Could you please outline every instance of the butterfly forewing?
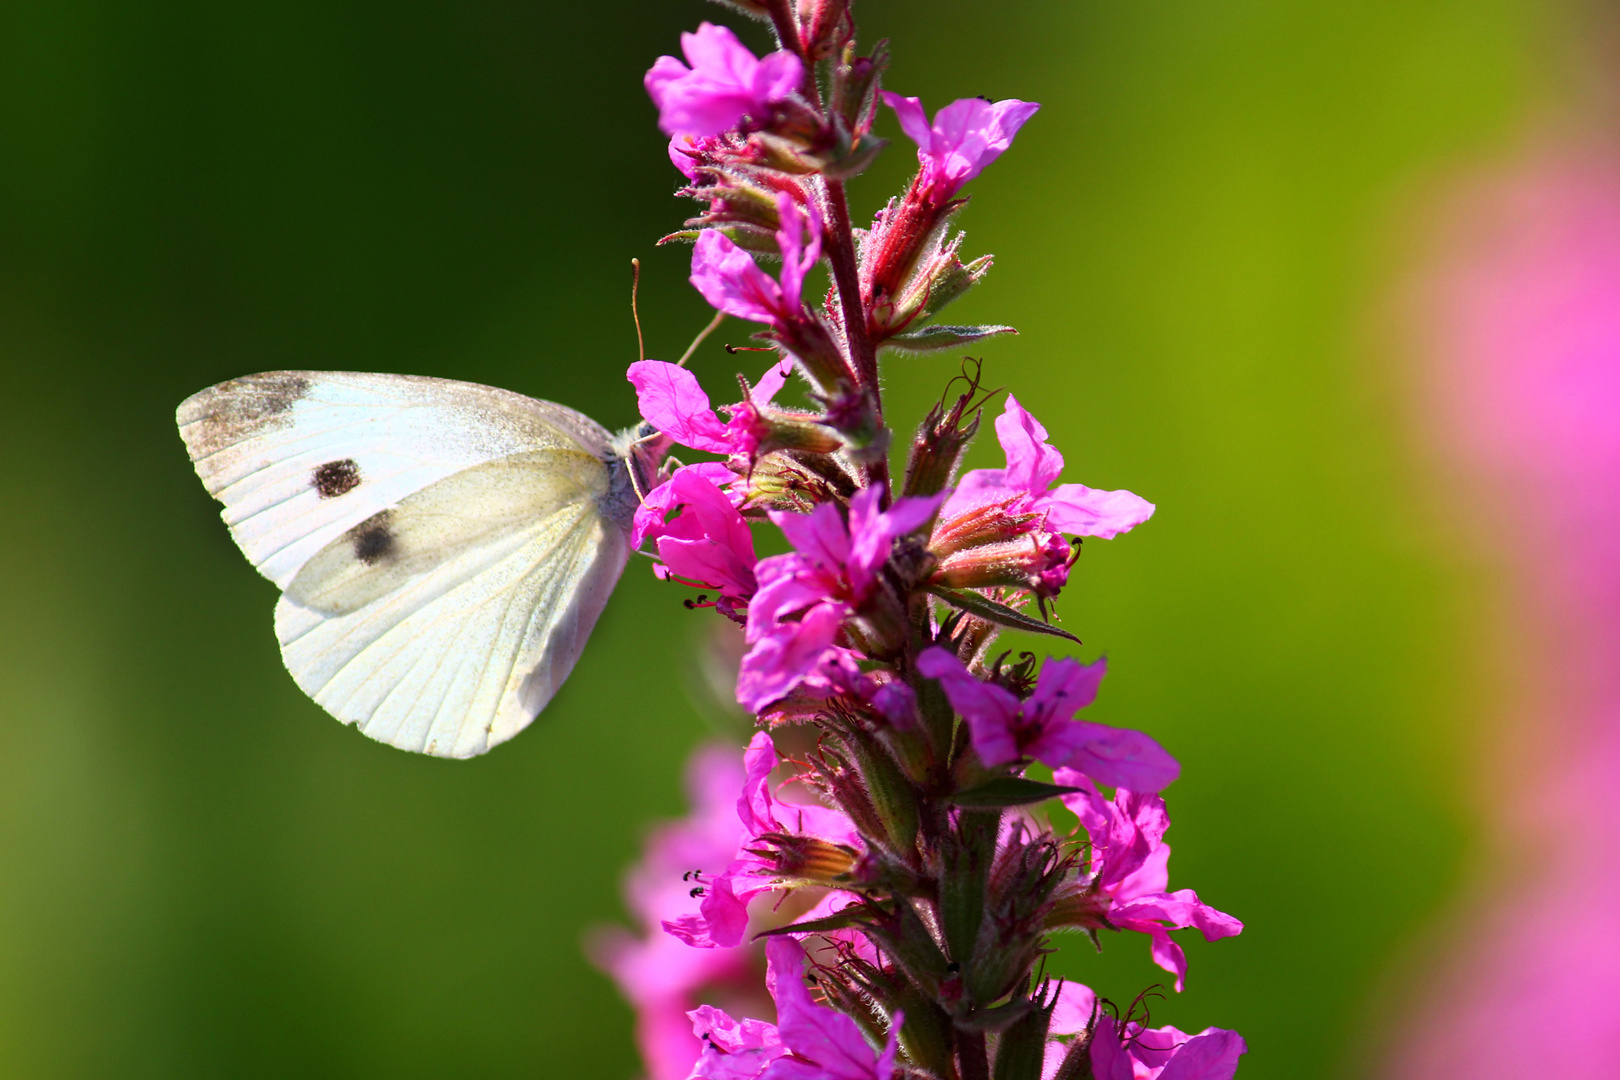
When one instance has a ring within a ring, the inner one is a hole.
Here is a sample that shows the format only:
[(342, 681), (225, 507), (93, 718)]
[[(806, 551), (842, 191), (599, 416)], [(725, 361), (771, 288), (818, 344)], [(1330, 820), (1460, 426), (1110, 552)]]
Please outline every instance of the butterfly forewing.
[(627, 559), (629, 508), (605, 430), (571, 409), (472, 384), (402, 376), (291, 372), (253, 376), (219, 385), (189, 399), (178, 412), (182, 434), (208, 490), (226, 504), (223, 515), (250, 561), (285, 590), (275, 618), (284, 660), (299, 685), (334, 716), (391, 745), (442, 756), (471, 757), (516, 734), (543, 709), (572, 668)]
[(553, 448), (581, 450), (599, 458), (608, 456), (609, 433), (587, 418), (564, 407), (478, 384), (413, 376), (337, 372), (270, 372), (225, 382), (198, 393), (181, 405), (176, 415), (187, 449), (208, 491), (226, 505), (222, 514), (237, 542), (254, 566), (284, 589), (305, 562), (341, 534), (428, 485), (474, 465), (513, 454)]

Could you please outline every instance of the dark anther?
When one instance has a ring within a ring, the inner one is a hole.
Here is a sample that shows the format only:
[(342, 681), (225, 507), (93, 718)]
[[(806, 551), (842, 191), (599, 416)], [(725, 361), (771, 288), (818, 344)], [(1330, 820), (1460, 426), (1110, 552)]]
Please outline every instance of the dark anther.
[(695, 898), (704, 896), (706, 890), (700, 886), (694, 888), (689, 891), (689, 896)]

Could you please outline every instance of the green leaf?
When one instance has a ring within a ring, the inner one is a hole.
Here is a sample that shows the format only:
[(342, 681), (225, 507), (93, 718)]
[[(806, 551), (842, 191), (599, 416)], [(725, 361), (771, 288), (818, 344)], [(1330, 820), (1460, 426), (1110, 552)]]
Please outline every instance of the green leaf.
[(958, 590), (936, 585), (925, 586), (926, 591), (952, 605), (977, 617), (1007, 628), (1062, 637), (1080, 644), (1080, 639), (1066, 631), (1007, 606), (992, 600), (980, 593), (968, 590)]
[(830, 916), (800, 922), (763, 931), (755, 935), (755, 940), (773, 936), (791, 934), (828, 932), (861, 924), (866, 920), (868, 914), (860, 904), (853, 904)]
[(1037, 802), (1060, 795), (1076, 792), (1082, 789), (1051, 784), (1020, 777), (1007, 776), (994, 779), (978, 787), (946, 797), (945, 801), (961, 806), (970, 807), (995, 808), (1015, 806)]
[(974, 344), (995, 336), (1018, 333), (1014, 327), (1002, 325), (959, 326), (940, 325), (928, 326), (898, 334), (882, 343), (882, 347), (894, 349), (909, 354), (923, 354), (944, 351)]

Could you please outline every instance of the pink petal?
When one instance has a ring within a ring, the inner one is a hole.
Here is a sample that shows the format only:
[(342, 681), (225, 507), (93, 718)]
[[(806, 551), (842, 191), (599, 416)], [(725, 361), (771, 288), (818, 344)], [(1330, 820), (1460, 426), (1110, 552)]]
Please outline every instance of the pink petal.
[(798, 623), (784, 623), (758, 638), (741, 662), (737, 686), (737, 701), (755, 713), (785, 696), (814, 672), (836, 636), (847, 610), (838, 604), (822, 603), (810, 609)]
[(1090, 1023), (1096, 1010), (1096, 995), (1090, 988), (1071, 980), (1056, 980), (1055, 985), (1058, 993), (1049, 1024), (1048, 1030), (1050, 1035), (1076, 1035), (1082, 1033)]
[(764, 406), (770, 404), (785, 385), (793, 370), (793, 360), (783, 360), (767, 369), (758, 382), (752, 389), (750, 399), (757, 406)]
[(751, 645), (778, 628), (787, 618), (832, 597), (833, 591), (827, 576), (811, 567), (797, 554), (790, 554), (763, 559), (755, 566), (759, 588), (750, 602), (746, 632), (746, 639)]
[[(762, 105), (783, 101), (797, 91), (804, 81), (804, 67), (799, 58), (788, 51), (778, 50), (760, 60), (751, 80), (751, 91), (754, 99)], [(764, 116), (754, 118), (763, 122)]]
[(1176, 780), (1180, 770), (1179, 763), (1152, 738), (1139, 731), (1079, 721), (1070, 721), (1074, 726), (1082, 730), (1084, 738), (1067, 761), (1046, 763), (1050, 765), (1064, 765), (1078, 770), (1100, 783), (1113, 787), (1124, 787), (1134, 791), (1158, 792)]
[(718, 230), (707, 229), (699, 236), (694, 249), (690, 282), (711, 306), (729, 315), (762, 323), (772, 323), (781, 305), (781, 293), (778, 284), (758, 267), (751, 256)]
[(942, 647), (935, 646), (921, 652), (917, 662), (918, 671), (926, 677), (938, 680), (952, 706), (968, 722), (974, 747), (985, 765), (993, 768), (1019, 759), (1020, 750), (1009, 728), (1019, 714), (1019, 700), (1008, 690), (981, 681), (970, 674), (957, 657)]
[(1047, 526), (1054, 532), (1074, 535), (1110, 538), (1127, 531), (1149, 519), (1156, 509), (1153, 504), (1126, 490), (1109, 491), (1089, 488), (1079, 484), (1064, 484), (1037, 500), (1033, 508), (1047, 511)]
[(1095, 699), (1107, 669), (1106, 658), (1102, 658), (1089, 665), (1070, 658), (1048, 660), (1041, 670), (1035, 691), (1025, 706), (1026, 711), (1038, 710), (1042, 716), (1067, 721), (1080, 709), (1091, 704)]
[(659, 57), (644, 76), (644, 86), (654, 103), (662, 109), (663, 105), (669, 94), (669, 86), (685, 78), (691, 73), (689, 68), (674, 57), (666, 55)]
[(1114, 1017), (1104, 1013), (1099, 1018), (1090, 1046), (1090, 1054), (1094, 1080), (1134, 1080), (1135, 1072), (1130, 1056), (1122, 1044)]
[(672, 136), (667, 149), (668, 155), (673, 165), (689, 180), (697, 180), (699, 176), (697, 163), (688, 152), (697, 150), (697, 138), (689, 134), (681, 133)]
[(757, 60), (729, 28), (703, 21), (695, 32), (682, 32), (681, 37), (682, 52), (693, 69), (718, 80), (739, 84), (744, 77), (751, 75)]
[(876, 1054), (853, 1019), (812, 1001), (802, 979), (806, 957), (799, 944), (789, 938), (773, 937), (766, 944), (768, 964), (771, 970), (770, 988), (778, 1009), (777, 1029), (784, 1046), (794, 1054), (807, 1060), (822, 1071), (810, 1073), (781, 1068), (766, 1074), (780, 1077), (813, 1076), (852, 1080), (877, 1077)]
[(933, 156), (938, 166), (954, 185), (958, 186), (972, 179), (1009, 148), (1017, 132), (1039, 108), (1038, 104), (1011, 99), (990, 103), (979, 98), (957, 100), (940, 110), (934, 121)]
[(1170, 1062), (1156, 1080), (1232, 1080), (1239, 1064), (1238, 1060), (1247, 1050), (1246, 1043), (1236, 1031), (1210, 1028), (1181, 1044)]
[(850, 558), (850, 535), (836, 507), (828, 502), (817, 505), (809, 514), (773, 511), (769, 515), (771, 521), (779, 527), (796, 550), (815, 566), (834, 571), (841, 571)]
[(1061, 474), (1065, 462), (1061, 453), (1047, 443), (1047, 430), (1009, 393), (1003, 413), (994, 421), (998, 437), (1007, 459), (1005, 481), (1007, 486), (1042, 495)]
[(883, 100), (895, 111), (903, 131), (919, 148), (920, 156), (929, 153), (932, 141), (932, 130), (919, 98), (908, 98), (889, 91), (882, 91)]
[(726, 426), (711, 409), (710, 401), (692, 372), (675, 364), (654, 360), (644, 360), (631, 364), (626, 375), (637, 391), (639, 410), (644, 419), (681, 444), (696, 449), (719, 453), (730, 452)]

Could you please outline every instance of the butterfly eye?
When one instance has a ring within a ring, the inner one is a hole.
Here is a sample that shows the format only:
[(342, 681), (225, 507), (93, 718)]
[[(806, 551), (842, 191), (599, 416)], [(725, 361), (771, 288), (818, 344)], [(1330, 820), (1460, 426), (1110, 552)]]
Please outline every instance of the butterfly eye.
[(643, 421), (636, 430), (636, 437), (638, 440), (648, 438), (658, 433), (656, 426), (648, 422)]

